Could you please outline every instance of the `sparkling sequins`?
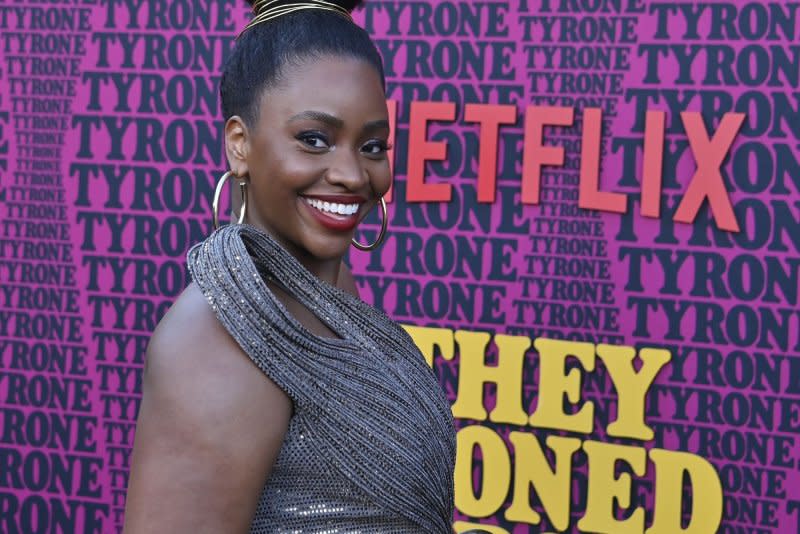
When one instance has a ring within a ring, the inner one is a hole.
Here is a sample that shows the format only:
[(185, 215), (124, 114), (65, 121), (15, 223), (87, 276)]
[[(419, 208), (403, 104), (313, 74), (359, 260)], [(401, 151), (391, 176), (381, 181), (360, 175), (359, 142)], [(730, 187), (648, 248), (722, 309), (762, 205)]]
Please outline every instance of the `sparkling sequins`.
[[(455, 455), (455, 431), (448, 402), (434, 376), (408, 334), (382, 312), (313, 276), (272, 238), (250, 225), (229, 225), (217, 231), (189, 251), (188, 262), (192, 277), (212, 305), (218, 318), (256, 365), (291, 397), (295, 410), (282, 447), (263, 492), (251, 527), (251, 533), (282, 532), (313, 532), (450, 533), (453, 508), (453, 467)], [(264, 279), (280, 287), (324, 322), (339, 338), (317, 337), (302, 326), (270, 291)]]

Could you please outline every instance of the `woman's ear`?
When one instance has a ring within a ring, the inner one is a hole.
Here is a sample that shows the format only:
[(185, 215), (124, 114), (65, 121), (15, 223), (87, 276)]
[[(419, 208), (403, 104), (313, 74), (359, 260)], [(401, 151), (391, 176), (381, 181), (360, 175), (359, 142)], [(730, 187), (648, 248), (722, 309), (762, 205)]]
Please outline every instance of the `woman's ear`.
[(225, 136), (225, 144), (226, 156), (232, 173), (237, 177), (243, 177), (248, 175), (249, 171), (247, 162), (250, 146), (249, 131), (243, 119), (239, 115), (234, 115), (226, 121), (224, 132)]

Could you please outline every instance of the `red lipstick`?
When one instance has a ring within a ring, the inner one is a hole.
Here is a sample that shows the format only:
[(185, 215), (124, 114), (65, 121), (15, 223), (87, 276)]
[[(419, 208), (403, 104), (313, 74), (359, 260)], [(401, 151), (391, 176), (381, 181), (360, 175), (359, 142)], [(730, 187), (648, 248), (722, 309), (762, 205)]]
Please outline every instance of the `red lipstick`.
[[(342, 195), (306, 195), (301, 197), (302, 202), (315, 220), (324, 227), (334, 231), (345, 232), (354, 229), (357, 224), (359, 219), (358, 214), (360, 210), (360, 206), (365, 200), (362, 196)], [(346, 214), (342, 214), (329, 212), (314, 206), (311, 202), (320, 203), (324, 202), (350, 205), (355, 204), (359, 204), (359, 208), (352, 213)]]

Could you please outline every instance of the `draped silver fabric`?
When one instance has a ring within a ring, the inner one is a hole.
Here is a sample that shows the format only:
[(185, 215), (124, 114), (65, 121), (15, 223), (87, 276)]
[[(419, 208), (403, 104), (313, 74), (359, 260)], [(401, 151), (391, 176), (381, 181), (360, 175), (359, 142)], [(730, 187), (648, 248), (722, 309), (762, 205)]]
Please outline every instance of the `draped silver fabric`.
[[(251, 528), (251, 533), (308, 532), (452, 533), (455, 432), (449, 403), (436, 379), (408, 334), (386, 315), (348, 293), (317, 279), (267, 233), (248, 225), (231, 225), (221, 228), (188, 252), (188, 265), (194, 280), (206, 297), (217, 317), (255, 364), (287, 393), (293, 403), (294, 411), (285, 440), (263, 492)], [(268, 288), (265, 279), (277, 285), (310, 310), (340, 337), (333, 338), (314, 335), (301, 325)]]

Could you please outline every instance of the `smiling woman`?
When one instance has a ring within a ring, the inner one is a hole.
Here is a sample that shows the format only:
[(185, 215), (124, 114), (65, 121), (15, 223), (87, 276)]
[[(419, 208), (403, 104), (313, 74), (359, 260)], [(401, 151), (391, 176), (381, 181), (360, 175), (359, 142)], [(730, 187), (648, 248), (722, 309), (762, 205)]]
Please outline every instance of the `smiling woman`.
[(392, 180), (387, 157), (389, 130), (381, 59), (369, 38), (349, 17), (354, 2), (256, 0), (253, 19), (240, 35), (222, 76), (221, 87), (226, 154), (230, 169), (223, 179), (233, 178), (242, 190), (241, 223), (224, 226), (190, 250), (187, 263), (193, 279), (155, 330), (148, 346), (126, 509), (125, 532), (340, 532), (451, 533), (455, 431), (448, 402), (433, 373), (407, 333), (382, 312), (360, 301), (342, 259), (351, 244), (371, 251), (381, 241), (362, 246), (352, 240), (358, 223), (377, 205), (386, 213), (383, 197)]
[[(318, 276), (333, 283), (342, 257), (350, 243), (356, 225), (389, 188), (391, 177), (386, 155), (389, 127), (380, 73), (370, 64), (356, 58), (331, 56), (322, 60), (302, 62), (283, 74), (280, 84), (262, 96), (256, 123), (249, 128), (245, 119), (233, 117), (225, 124), (228, 153), (234, 175), (248, 177), (248, 195), (254, 198), (251, 208), (253, 224), (264, 228)], [(353, 213), (339, 215), (340, 207)]]

